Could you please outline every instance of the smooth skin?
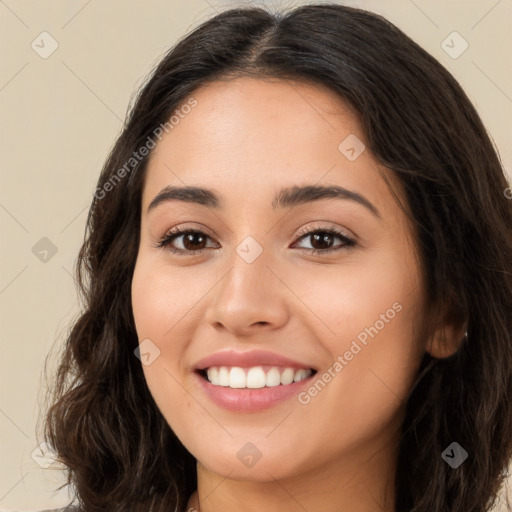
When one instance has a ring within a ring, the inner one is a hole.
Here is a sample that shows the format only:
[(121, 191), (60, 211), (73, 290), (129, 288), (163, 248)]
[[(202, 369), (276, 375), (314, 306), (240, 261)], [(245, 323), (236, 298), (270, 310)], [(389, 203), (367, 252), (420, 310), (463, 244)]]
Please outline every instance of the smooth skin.
[[(353, 162), (337, 147), (352, 133), (366, 144), (359, 118), (350, 106), (329, 89), (316, 85), (273, 79), (238, 78), (205, 84), (192, 93), (198, 104), (157, 144), (149, 161), (143, 190), (140, 246), (132, 283), (133, 310), (139, 342), (148, 338), (160, 349), (160, 356), (143, 369), (150, 392), (171, 428), (197, 461), (198, 487), (188, 504), (201, 512), (235, 511), (388, 512), (394, 511), (394, 482), (399, 431), (403, 418), (405, 403), (424, 352), (443, 358), (456, 350), (464, 330), (445, 322), (429, 341), (423, 332), (426, 309), (424, 280), (420, 268), (413, 227), (392, 194), (384, 176), (403, 200), (401, 188), (391, 171), (379, 165), (367, 147)], [(323, 375), (360, 335), (397, 302), (403, 308), (305, 405), (295, 397), (261, 412), (230, 412), (209, 401), (200, 387), (193, 366), (204, 356), (230, 348), (238, 351), (267, 350), (309, 363)], [(378, 210), (380, 218), (360, 203), (345, 199), (324, 199), (288, 208), (272, 208), (272, 199), (279, 188), (305, 185), (338, 185), (362, 195)], [(219, 208), (175, 200), (163, 202), (148, 212), (150, 202), (167, 185), (213, 188), (223, 205)], [(310, 236), (297, 235), (302, 228), (315, 233), (333, 226), (355, 240), (357, 245), (328, 253), (311, 254), (311, 249), (343, 247), (343, 240), (332, 234), (322, 246)], [(200, 230), (207, 236), (189, 241), (178, 235), (168, 247), (155, 247), (159, 240), (174, 227)], [(247, 236), (257, 241), (263, 252), (250, 264), (235, 251)], [(251, 468), (243, 464), (236, 454), (250, 441), (263, 455)], [(183, 255), (170, 253), (170, 247), (190, 252)]]

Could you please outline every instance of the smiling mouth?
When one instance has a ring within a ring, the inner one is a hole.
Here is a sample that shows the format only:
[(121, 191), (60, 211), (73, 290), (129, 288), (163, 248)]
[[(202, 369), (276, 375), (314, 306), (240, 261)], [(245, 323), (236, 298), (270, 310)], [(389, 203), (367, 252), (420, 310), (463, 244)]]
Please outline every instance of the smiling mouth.
[(301, 381), (308, 378), (316, 373), (316, 370), (310, 368), (294, 369), (296, 368), (273, 366), (257, 366), (245, 368), (235, 366), (231, 367), (223, 366), (213, 366), (208, 368), (196, 371), (202, 378), (214, 386), (228, 387), (234, 389), (253, 389), (270, 388), (280, 386), (287, 386)]

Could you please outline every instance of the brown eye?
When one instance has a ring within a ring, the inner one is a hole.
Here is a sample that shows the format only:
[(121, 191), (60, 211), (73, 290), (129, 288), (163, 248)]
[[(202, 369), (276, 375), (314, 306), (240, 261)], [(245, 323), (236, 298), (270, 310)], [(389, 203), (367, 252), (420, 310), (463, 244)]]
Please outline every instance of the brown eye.
[[(303, 233), (299, 240), (310, 240), (312, 248), (302, 248), (302, 249), (314, 254), (328, 253), (352, 247), (356, 245), (356, 242), (344, 234), (333, 227), (317, 229)], [(337, 238), (343, 242), (333, 247), (333, 240)]]
[(194, 232), (189, 232), (189, 233), (182, 235), (183, 239), (182, 243), (186, 251), (187, 250), (193, 251), (196, 250), (201, 250), (205, 248), (206, 237), (202, 233)]
[[(211, 238), (207, 234), (197, 230), (182, 230), (178, 228), (168, 233), (157, 243), (156, 247), (165, 247), (173, 253), (178, 254), (193, 254), (197, 252), (200, 252), (207, 248), (205, 245), (207, 240)], [(181, 243), (182, 247), (177, 248), (172, 245), (175, 241), (181, 239), (182, 239)]]
[[(205, 245), (211, 237), (207, 234), (198, 230), (183, 230), (179, 228), (175, 228), (166, 234), (156, 245), (156, 247), (163, 248), (167, 248), (171, 253), (184, 256), (197, 254), (209, 248)], [(299, 249), (311, 254), (325, 254), (342, 250), (355, 246), (356, 242), (334, 227), (323, 228), (302, 232), (298, 240), (305, 240), (310, 239), (312, 248), (299, 247)], [(181, 247), (177, 247), (173, 244), (181, 239)], [(341, 240), (341, 244), (333, 245), (336, 238)]]

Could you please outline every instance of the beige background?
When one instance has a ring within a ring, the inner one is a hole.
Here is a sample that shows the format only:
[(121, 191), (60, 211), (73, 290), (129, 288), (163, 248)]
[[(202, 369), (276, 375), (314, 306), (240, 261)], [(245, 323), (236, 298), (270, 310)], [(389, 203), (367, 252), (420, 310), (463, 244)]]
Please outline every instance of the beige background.
[[(78, 308), (72, 273), (84, 231), (87, 211), (101, 166), (122, 125), (130, 97), (163, 53), (180, 37), (218, 11), (244, 3), (209, 0), (165, 1), (101, 0), (0, 0), (0, 33), (2, 53), (0, 79), (2, 165), (0, 199), (0, 221), (2, 241), (0, 285), (1, 328), (0, 391), (0, 511), (32, 510), (63, 505), (67, 500), (67, 492), (53, 493), (53, 489), (65, 481), (60, 470), (43, 470), (30, 456), (41, 440), (36, 435), (36, 423), (43, 394), (42, 363), (53, 344), (57, 351)], [(376, 11), (391, 20), (439, 60), (459, 80), (476, 107), (493, 138), (509, 173), (512, 169), (511, 125), (512, 103), (512, 69), (509, 56), (512, 45), (512, 0), (432, 1), (421, 0), (353, 1), (343, 3)], [(453, 59), (440, 45), (451, 32), (458, 31), (470, 46), (460, 57)], [(58, 249), (54, 256), (50, 251), (44, 263), (31, 250), (45, 236)], [(38, 36), (46, 30), (58, 43), (57, 51), (44, 60), (31, 46), (33, 40), (40, 50), (51, 48), (48, 36)], [(279, 7), (280, 3), (268, 1), (267, 6)], [(288, 1), (285, 5), (308, 3)]]

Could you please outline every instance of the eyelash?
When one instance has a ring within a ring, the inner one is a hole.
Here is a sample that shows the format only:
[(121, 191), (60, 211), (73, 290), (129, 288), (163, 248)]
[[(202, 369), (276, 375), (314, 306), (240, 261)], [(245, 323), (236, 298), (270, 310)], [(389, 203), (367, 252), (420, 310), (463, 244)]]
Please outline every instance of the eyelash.
[[(298, 249), (314, 255), (321, 254), (325, 254), (339, 251), (349, 249), (355, 246), (356, 242), (334, 227), (317, 228), (310, 230), (304, 229), (299, 232), (297, 241), (314, 234), (320, 233), (332, 235), (338, 237), (343, 241), (343, 245), (328, 249), (322, 250), (316, 249), (300, 248)], [(170, 244), (174, 239), (187, 234), (194, 234), (203, 235), (210, 238), (209, 235), (199, 230), (175, 228), (168, 232), (156, 243), (155, 247), (160, 248), (166, 248), (172, 253), (181, 256), (189, 256), (198, 254), (207, 249), (200, 249), (195, 251), (191, 251), (183, 249), (176, 249), (171, 247)]]

